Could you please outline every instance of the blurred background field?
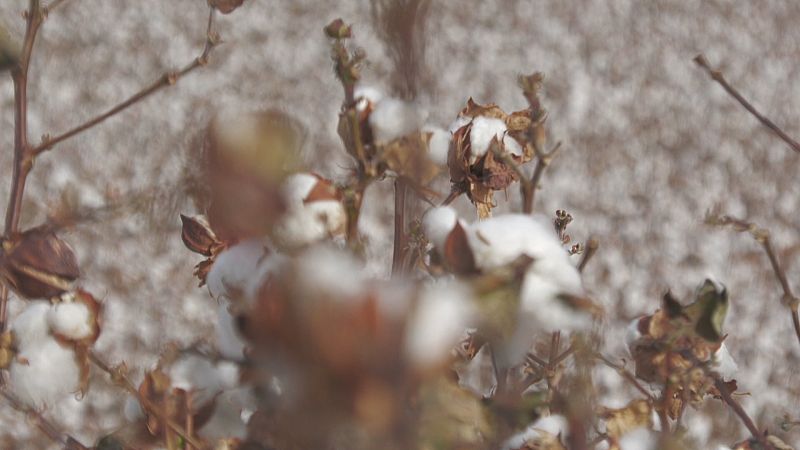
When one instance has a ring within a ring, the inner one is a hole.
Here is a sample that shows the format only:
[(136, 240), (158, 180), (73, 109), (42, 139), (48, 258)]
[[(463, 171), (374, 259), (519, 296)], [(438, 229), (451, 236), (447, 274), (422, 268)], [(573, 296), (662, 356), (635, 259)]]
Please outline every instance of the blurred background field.
[[(779, 288), (761, 248), (748, 236), (702, 225), (705, 212), (715, 209), (768, 227), (794, 288), (800, 272), (800, 184), (796, 181), (800, 157), (760, 125), (691, 61), (702, 51), (751, 102), (792, 136), (800, 136), (800, 92), (794, 82), (800, 73), (800, 4), (789, 1), (731, 2), (510, 0), (445, 2), (434, 0), (427, 19), (426, 52), (418, 99), (432, 123), (447, 127), (471, 95), (480, 103), (495, 102), (508, 112), (526, 106), (515, 83), (516, 75), (536, 70), (546, 73), (544, 98), (553, 142), (563, 141), (563, 150), (545, 175), (535, 209), (549, 215), (563, 208), (575, 217), (569, 233), (579, 242), (594, 234), (601, 249), (584, 274), (586, 286), (607, 309), (606, 353), (623, 358), (625, 325), (635, 316), (653, 311), (667, 287), (682, 299), (710, 273), (728, 286), (732, 298), (727, 345), (738, 364), (742, 404), (758, 423), (777, 432), (783, 414), (800, 417), (800, 353)], [(217, 27), (225, 43), (214, 52), (208, 66), (103, 125), (64, 143), (38, 161), (30, 179), (23, 226), (38, 224), (59, 204), (91, 209), (106, 204), (125, 205), (78, 226), (66, 236), (77, 251), (88, 288), (106, 302), (105, 327), (96, 348), (114, 361), (125, 359), (131, 367), (148, 368), (168, 342), (189, 344), (212, 334), (215, 306), (190, 273), (197, 259), (181, 245), (179, 212), (195, 213), (191, 195), (196, 178), (197, 139), (209, 119), (218, 111), (278, 108), (300, 119), (309, 134), (304, 153), (310, 169), (335, 179), (345, 175), (348, 161), (335, 130), (342, 91), (333, 73), (323, 26), (337, 16), (354, 24), (355, 41), (369, 56), (364, 82), (388, 91), (392, 64), (372, 18), (368, 1), (250, 0), (232, 16), (220, 16)], [(68, 0), (48, 18), (36, 42), (30, 76), (30, 136), (61, 132), (127, 97), (166, 71), (188, 64), (202, 49), (207, 8), (204, 0)], [(90, 394), (80, 402), (70, 399), (52, 407), (46, 415), (87, 443), (122, 423), (122, 395), (97, 375)], [(388, 274), (391, 254), (391, 183), (372, 187), (361, 227), (370, 241), (370, 272)], [(716, 403), (692, 415), (688, 422), (699, 439), (729, 444), (747, 435), (731, 413)], [(0, 80), (0, 174), (0, 198), (7, 199), (13, 143), (13, 87), (9, 76)], [(47, 444), (19, 413), (0, 403), (0, 448), (44, 448)], [(0, 21), (16, 35), (23, 34), (25, 0), (11, 0), (0, 9)], [(598, 377), (608, 400), (616, 406), (628, 399), (627, 388), (612, 374)], [(789, 444), (800, 445), (800, 430), (781, 434)], [(22, 307), (21, 300), (11, 302), (12, 318)], [(509, 202), (518, 201), (517, 192), (509, 192)]]

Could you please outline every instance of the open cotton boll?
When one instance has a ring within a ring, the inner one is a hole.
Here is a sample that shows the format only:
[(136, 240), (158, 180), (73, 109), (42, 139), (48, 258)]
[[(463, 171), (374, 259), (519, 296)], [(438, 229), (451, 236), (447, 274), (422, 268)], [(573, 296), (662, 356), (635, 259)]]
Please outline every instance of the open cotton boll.
[(208, 359), (198, 355), (184, 355), (173, 363), (170, 367), (168, 373), (173, 387), (193, 393), (193, 401), (198, 405), (205, 404), (216, 396), (219, 392), (237, 385), (239, 374), (238, 368), (234, 363), (224, 362), (214, 363)]
[(526, 274), (521, 290), (521, 311), (528, 318), (533, 319), (540, 329), (547, 331), (566, 330), (570, 331), (577, 330), (585, 330), (590, 328), (593, 320), (590, 312), (578, 310), (571, 307), (558, 297), (565, 292), (560, 285), (555, 283), (550, 279), (539, 274), (533, 270)]
[(504, 121), (500, 119), (479, 116), (472, 119), (472, 127), (470, 133), (470, 138), (471, 150), (470, 163), (474, 163), (475, 160), (486, 153), (490, 146), (491, 141), (496, 137), (498, 140), (502, 140), (507, 129)]
[(431, 133), (431, 136), (428, 144), (429, 156), (434, 163), (440, 166), (447, 166), (448, 156), (451, 140), (451, 133), (438, 127), (432, 126), (425, 126), (421, 131)]
[(476, 313), (471, 292), (467, 287), (458, 282), (453, 281), (448, 283), (438, 283), (426, 285), (421, 292), (417, 306), (410, 319), (406, 333), (405, 351), (410, 360), (419, 368), (431, 368), (439, 365), (446, 359), (463, 334), (465, 329), (470, 326), (474, 319)]
[(658, 446), (658, 437), (656, 433), (645, 428), (639, 428), (626, 434), (620, 439), (619, 444), (620, 450), (657, 450)]
[(218, 255), (206, 279), (209, 292), (214, 299), (229, 298), (244, 290), (249, 280), (256, 274), (260, 261), (267, 255), (268, 251), (262, 241), (251, 239), (239, 243), (227, 249)]
[(346, 213), (343, 205), (337, 200), (321, 200), (306, 201), (314, 188), (319, 183), (324, 181), (309, 173), (299, 173), (291, 176), (284, 182), (282, 192), (288, 208), (286, 212), (276, 225), (273, 231), (273, 236), (276, 244), (283, 249), (288, 250), (296, 249), (330, 237), (338, 231), (344, 229), (346, 222)]
[(472, 121), (472, 118), (467, 116), (459, 116), (449, 125), (448, 130), (451, 134), (456, 132), (459, 129), (468, 124)]
[(713, 357), (713, 363), (715, 367), (714, 369), (723, 379), (728, 380), (735, 378), (738, 366), (728, 350), (724, 342), (723, 342), (720, 347), (715, 353)]
[(235, 319), (229, 310), (228, 302), (223, 300), (218, 303), (217, 310), (217, 320), (215, 324), (215, 328), (217, 339), (217, 348), (221, 355), (232, 360), (242, 360), (244, 357), (244, 353), (247, 343), (239, 332)]
[(79, 302), (62, 302), (51, 307), (47, 313), (47, 322), (52, 332), (70, 339), (79, 340), (89, 337), (93, 332), (93, 326), (91, 312), (86, 304)]
[(47, 315), (51, 308), (50, 304), (43, 302), (31, 302), (13, 321), (10, 327), (14, 334), (18, 346), (23, 347), (34, 346), (51, 339), (50, 328), (48, 324)]
[(11, 326), (18, 349), (17, 357), (13, 361), (8, 370), (10, 387), (20, 400), (32, 408), (40, 409), (55, 402), (78, 389), (80, 378), (80, 372), (74, 352), (70, 347), (61, 344), (50, 335), (47, 317), (50, 305), (43, 303), (33, 303), (17, 316)]
[(631, 321), (626, 327), (625, 342), (629, 355), (633, 355), (633, 348), (638, 340), (642, 337), (642, 333), (639, 330), (639, 326), (640, 320), (645, 316), (640, 316)]
[(389, 142), (395, 139), (402, 137), (420, 129), (424, 119), (419, 112), (419, 107), (413, 104), (392, 98), (384, 98), (378, 102), (369, 117), (369, 121), (375, 141), (381, 143)]
[(322, 298), (347, 301), (360, 300), (367, 287), (362, 264), (349, 252), (326, 245), (320, 245), (306, 250), (295, 259), (294, 274), (297, 278), (297, 283), (304, 291), (306, 299), (317, 298)]
[(427, 211), (422, 218), (422, 226), (425, 236), (438, 252), (442, 252), (448, 235), (453, 229), (458, 221), (457, 213), (454, 208), (447, 206), (433, 207)]

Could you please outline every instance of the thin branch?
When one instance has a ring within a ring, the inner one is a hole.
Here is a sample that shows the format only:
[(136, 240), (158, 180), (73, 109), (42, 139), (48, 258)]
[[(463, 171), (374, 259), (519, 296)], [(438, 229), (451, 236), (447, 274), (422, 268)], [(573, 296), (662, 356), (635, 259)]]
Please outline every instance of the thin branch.
[(530, 214), (533, 212), (533, 207), (535, 199), (536, 190), (539, 184), (545, 170), (557, 155), (561, 147), (561, 142), (558, 142), (548, 153), (542, 154), (537, 152), (536, 163), (532, 176), (528, 183), (521, 185), (521, 190), (523, 197), (523, 213)]
[(615, 370), (627, 381), (632, 385), (649, 400), (654, 403), (657, 401), (655, 397), (641, 385), (632, 373), (623, 366), (613, 362), (603, 355), (596, 352), (595, 357), (611, 368)]
[(189, 444), (197, 449), (202, 449), (207, 448), (203, 443), (199, 441), (188, 432), (179, 424), (165, 415), (161, 409), (140, 393), (136, 387), (125, 374), (121, 367), (112, 367), (93, 351), (89, 351), (89, 358), (92, 363), (109, 375), (114, 383), (120, 386), (137, 399), (140, 404), (147, 412), (152, 414), (167, 425), (167, 427), (180, 436)]
[(789, 136), (779, 127), (766, 117), (764, 116), (733, 87), (729, 84), (720, 71), (712, 68), (703, 54), (699, 54), (694, 58), (694, 62), (705, 70), (711, 78), (722, 86), (728, 94), (735, 98), (741, 105), (765, 126), (773, 132), (796, 152), (800, 153), (800, 144)]
[[(14, 87), (14, 151), (11, 187), (6, 211), (4, 236), (8, 236), (18, 230), (23, 196), (27, 176), (33, 163), (27, 156), (28, 151), (27, 106), (27, 92), (28, 70), (32, 52), (38, 30), (43, 20), (43, 16), (39, 0), (30, 0), (28, 10), (26, 14), (27, 24), (20, 58), (18, 66), (11, 71)], [(7, 318), (8, 289), (4, 284), (0, 289), (0, 332), (5, 330)]]
[(798, 313), (798, 307), (800, 304), (800, 299), (794, 295), (784, 269), (781, 265), (771, 243), (770, 234), (768, 230), (758, 227), (756, 224), (725, 215), (716, 215), (709, 213), (705, 219), (705, 223), (709, 225), (720, 226), (728, 226), (739, 232), (748, 232), (762, 247), (767, 255), (776, 278), (781, 286), (783, 293), (783, 301), (790, 309), (793, 327), (799, 344), (800, 342), (800, 316)]
[(177, 72), (165, 73), (149, 85), (116, 106), (82, 124), (75, 127), (54, 137), (47, 137), (37, 146), (30, 149), (28, 153), (31, 159), (51, 149), (56, 145), (85, 131), (97, 125), (164, 88), (174, 85), (177, 81), (196, 69), (203, 66), (207, 65), (210, 52), (220, 41), (219, 37), (213, 30), (214, 9), (210, 7), (209, 12), (205, 46), (202, 53), (191, 62)]
[(773, 448), (764, 437), (763, 433), (758, 428), (753, 421), (742, 407), (731, 395), (726, 384), (716, 375), (709, 371), (705, 371), (709, 376), (713, 377), (715, 386), (723, 400), (734, 412), (740, 419), (754, 438), (765, 447), (762, 448), (769, 449)]
[(395, 181), (394, 186), (394, 229), (393, 246), (392, 275), (395, 276), (404, 272), (403, 264), (407, 237), (405, 232), (406, 200), (407, 186), (403, 179), (398, 177)]

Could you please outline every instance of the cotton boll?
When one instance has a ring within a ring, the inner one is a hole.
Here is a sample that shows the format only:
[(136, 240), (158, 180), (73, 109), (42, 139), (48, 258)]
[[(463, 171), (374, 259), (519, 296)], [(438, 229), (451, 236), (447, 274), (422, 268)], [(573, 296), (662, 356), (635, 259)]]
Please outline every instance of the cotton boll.
[(516, 156), (521, 156), (524, 154), (522, 146), (512, 137), (508, 135), (503, 135), (502, 140), (505, 150), (509, 153)]
[(495, 137), (499, 140), (502, 140), (507, 129), (504, 121), (500, 119), (478, 116), (473, 119), (470, 134), (471, 153), (470, 160), (471, 164), (475, 162), (479, 157), (484, 155), (488, 151), (491, 142)]
[(366, 289), (366, 278), (363, 271), (363, 265), (349, 252), (329, 246), (323, 245), (307, 249), (295, 259), (294, 274), (297, 278), (297, 283), (305, 293), (304, 298), (323, 298), (347, 301), (360, 300)]
[(549, 279), (537, 273), (534, 269), (526, 274), (521, 290), (521, 311), (528, 318), (533, 319), (540, 329), (547, 331), (566, 330), (585, 330), (591, 327), (592, 321), (592, 315), (587, 311), (576, 310), (570, 306), (559, 297), (564, 291), (561, 286)]
[(312, 174), (300, 173), (288, 177), (283, 186), (283, 195), (288, 207), (287, 211), (276, 225), (273, 234), (276, 244), (283, 249), (292, 250), (300, 248), (327, 238), (344, 229), (347, 220), (345, 209), (341, 202), (333, 199), (316, 199), (312, 201), (307, 201), (315, 186), (324, 181)]
[(422, 226), (425, 236), (438, 252), (443, 252), (444, 247), (447, 237), (453, 229), (458, 221), (457, 213), (454, 208), (447, 206), (433, 207), (425, 213), (422, 220)]
[(451, 134), (445, 130), (437, 127), (429, 126), (425, 126), (421, 131), (431, 133), (431, 135), (428, 146), (430, 159), (436, 164), (440, 166), (446, 166), (448, 161), (448, 156), (451, 139)]
[(458, 378), (459, 386), (470, 391), (483, 398), (491, 398), (494, 394), (497, 387), (497, 381), (494, 363), (489, 345), (484, 345), (474, 356), (471, 360), (455, 368)]
[(385, 143), (404, 136), (420, 129), (424, 119), (420, 114), (418, 106), (393, 98), (384, 98), (376, 104), (375, 108), (369, 116), (369, 122), (376, 142)]
[(50, 305), (44, 302), (31, 302), (14, 320), (11, 325), (11, 329), (13, 332), (18, 346), (23, 347), (32, 347), (51, 339), (50, 330), (47, 319), (48, 313), (50, 310)]
[(624, 435), (620, 440), (620, 450), (657, 450), (658, 442), (658, 436), (653, 432), (644, 428), (639, 428)]
[(231, 388), (237, 384), (239, 375), (238, 368), (234, 364), (227, 362), (214, 363), (208, 359), (197, 355), (184, 355), (170, 366), (168, 373), (173, 387), (182, 389), (193, 394), (193, 401), (199, 405), (205, 404), (225, 389)]
[(91, 312), (86, 304), (79, 302), (64, 302), (54, 305), (47, 313), (47, 322), (52, 332), (70, 339), (79, 340), (90, 336), (94, 332)]
[(560, 434), (565, 436), (568, 432), (568, 423), (565, 417), (560, 415), (551, 415), (539, 419), (530, 427), (534, 429), (544, 431), (552, 435), (556, 436)]
[(50, 306), (43, 303), (33, 303), (15, 319), (11, 327), (18, 346), (17, 356), (9, 368), (9, 386), (22, 402), (33, 408), (40, 409), (55, 402), (78, 389), (80, 378), (80, 372), (74, 352), (70, 347), (61, 344), (49, 335), (47, 316)]
[(209, 292), (213, 298), (218, 299), (224, 298), (229, 299), (245, 289), (249, 280), (256, 274), (260, 261), (267, 255), (268, 251), (262, 242), (255, 239), (251, 239), (239, 243), (227, 249), (218, 255), (207, 277), (207, 283)]
[(724, 342), (723, 342), (720, 347), (715, 353), (713, 357), (713, 363), (715, 367), (715, 371), (724, 379), (729, 380), (734, 378), (738, 370), (738, 366), (728, 350)]
[(448, 128), (448, 130), (451, 134), (456, 132), (459, 129), (468, 124), (472, 121), (472, 117), (462, 116), (458, 116), (454, 121)]
[(471, 292), (463, 285), (456, 282), (450, 283), (439, 283), (425, 286), (420, 296), (418, 305), (411, 318), (406, 333), (405, 352), (415, 365), (423, 369), (437, 366), (445, 360), (475, 317), (475, 311)]
[(224, 391), (216, 398), (214, 411), (210, 419), (198, 432), (201, 437), (212, 440), (223, 438), (235, 438), (244, 439), (247, 435), (247, 421), (252, 413), (257, 406), (257, 402), (251, 388), (237, 388)]
[(239, 332), (235, 319), (230, 312), (227, 301), (220, 301), (217, 307), (217, 320), (215, 324), (215, 328), (217, 339), (217, 348), (221, 355), (232, 360), (240, 360), (244, 359), (244, 351), (247, 346), (247, 343)]

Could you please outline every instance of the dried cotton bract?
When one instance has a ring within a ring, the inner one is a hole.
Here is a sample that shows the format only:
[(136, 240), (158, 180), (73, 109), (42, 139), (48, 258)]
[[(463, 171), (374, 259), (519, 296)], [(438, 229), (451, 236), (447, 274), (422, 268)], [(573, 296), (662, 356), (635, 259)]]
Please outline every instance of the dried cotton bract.
[(341, 200), (341, 194), (331, 182), (313, 174), (301, 173), (290, 176), (283, 184), (282, 193), (286, 204), (287, 210), (276, 225), (273, 234), (276, 245), (285, 250), (294, 250), (326, 239), (344, 232), (347, 220), (345, 210)]

